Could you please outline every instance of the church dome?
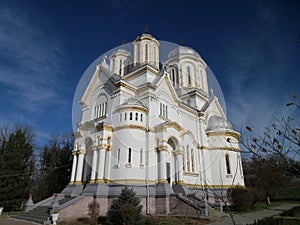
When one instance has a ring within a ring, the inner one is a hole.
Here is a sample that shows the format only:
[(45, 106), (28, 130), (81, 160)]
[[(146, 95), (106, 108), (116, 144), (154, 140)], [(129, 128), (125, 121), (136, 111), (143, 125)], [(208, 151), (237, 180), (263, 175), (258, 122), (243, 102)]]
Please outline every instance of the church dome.
[(210, 131), (227, 130), (233, 130), (233, 126), (224, 118), (220, 116), (214, 115), (212, 115), (209, 119), (206, 131)]
[(178, 57), (186, 55), (188, 56), (192, 56), (197, 58), (201, 58), (198, 52), (197, 52), (193, 49), (190, 47), (184, 46), (180, 46), (178, 47), (173, 50), (168, 54), (168, 58), (172, 58), (175, 57), (180, 58)]
[(115, 51), (114, 51), (112, 55), (118, 55), (116, 54), (120, 55), (122, 54), (123, 55), (130, 56), (131, 54), (131, 53), (122, 47), (120, 48)]

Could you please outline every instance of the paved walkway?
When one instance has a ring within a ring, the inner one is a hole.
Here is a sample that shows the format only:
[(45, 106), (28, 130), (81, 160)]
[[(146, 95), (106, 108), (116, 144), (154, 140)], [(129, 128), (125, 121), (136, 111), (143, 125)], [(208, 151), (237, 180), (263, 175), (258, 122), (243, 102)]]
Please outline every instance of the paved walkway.
[[(254, 220), (261, 219), (267, 217), (273, 216), (281, 213), (282, 212), (292, 208), (296, 206), (299, 206), (300, 204), (288, 203), (284, 203), (280, 205), (269, 209), (267, 209), (246, 213), (238, 214), (234, 215), (234, 219), (236, 223), (236, 225), (243, 225), (250, 224), (254, 222)], [(4, 216), (0, 216), (0, 225), (36, 225), (36, 223), (25, 221), (15, 219)], [(223, 214), (225, 215), (217, 219), (218, 220), (208, 224), (206, 225), (231, 225), (233, 224), (231, 219), (229, 215), (227, 214)]]
[(19, 220), (7, 217), (8, 216), (0, 216), (0, 225), (35, 225), (37, 224), (32, 222), (21, 220)]
[[(236, 225), (243, 225), (250, 224), (254, 222), (254, 220), (260, 219), (272, 216), (277, 215), (283, 212), (296, 206), (299, 206), (300, 204), (290, 203), (282, 203), (281, 205), (268, 209), (264, 209), (259, 211), (255, 211), (247, 213), (243, 213), (234, 215), (234, 218)], [(208, 225), (232, 225), (233, 223), (229, 215), (228, 214), (224, 214), (224, 216), (219, 218), (217, 221), (207, 224)]]

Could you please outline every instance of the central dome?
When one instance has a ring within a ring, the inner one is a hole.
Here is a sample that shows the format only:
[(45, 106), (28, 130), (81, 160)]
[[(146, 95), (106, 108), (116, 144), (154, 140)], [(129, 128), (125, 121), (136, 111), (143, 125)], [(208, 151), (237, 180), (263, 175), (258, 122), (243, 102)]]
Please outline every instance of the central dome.
[(173, 50), (168, 54), (168, 58), (177, 57), (178, 57), (185, 55), (192, 56), (199, 58), (201, 58), (198, 52), (197, 52), (193, 49), (190, 47), (184, 46), (180, 46), (178, 47)]

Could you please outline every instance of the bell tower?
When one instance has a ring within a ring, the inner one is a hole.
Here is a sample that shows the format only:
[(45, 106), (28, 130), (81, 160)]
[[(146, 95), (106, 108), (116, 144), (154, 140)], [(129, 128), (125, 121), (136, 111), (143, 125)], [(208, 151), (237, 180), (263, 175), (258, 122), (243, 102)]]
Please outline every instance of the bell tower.
[(142, 35), (138, 36), (133, 43), (134, 51), (134, 67), (143, 65), (147, 64), (159, 69), (159, 42), (148, 32), (148, 28), (146, 27)]

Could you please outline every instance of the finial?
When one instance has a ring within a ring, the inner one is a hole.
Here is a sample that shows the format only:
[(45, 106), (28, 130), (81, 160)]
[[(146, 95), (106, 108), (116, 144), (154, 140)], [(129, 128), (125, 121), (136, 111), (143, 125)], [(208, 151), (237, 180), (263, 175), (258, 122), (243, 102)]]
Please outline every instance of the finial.
[(148, 25), (146, 23), (144, 30), (144, 32), (142, 33), (149, 34), (148, 27)]
[(121, 44), (121, 48), (124, 48), (125, 40), (122, 40)]
[(179, 43), (180, 41), (180, 45), (183, 46), (184, 42), (184, 40), (181, 36)]

